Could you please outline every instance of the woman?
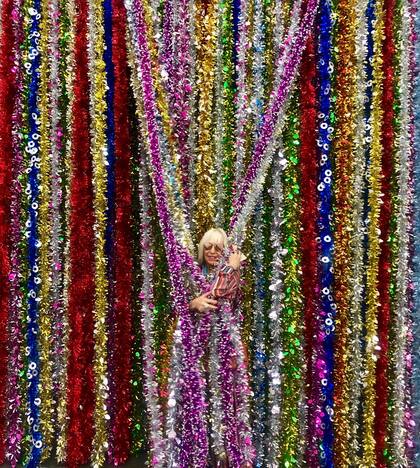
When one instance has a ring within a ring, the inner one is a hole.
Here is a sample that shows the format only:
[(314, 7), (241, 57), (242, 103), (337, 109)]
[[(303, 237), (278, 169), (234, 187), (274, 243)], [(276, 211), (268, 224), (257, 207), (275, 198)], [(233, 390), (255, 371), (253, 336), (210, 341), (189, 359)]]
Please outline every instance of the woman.
[[(211, 430), (210, 466), (222, 468), (231, 467), (252, 467), (253, 452), (248, 419), (247, 396), (249, 392), (244, 351), (240, 342), (238, 325), (241, 321), (234, 318), (238, 316), (240, 272), (241, 262), (246, 258), (235, 245), (231, 246), (231, 251), (227, 263), (219, 266), (224, 250), (228, 247), (227, 236), (221, 228), (214, 228), (205, 233), (198, 246), (198, 262), (201, 266), (202, 272), (211, 286), (210, 291), (195, 298), (190, 302), (190, 309), (197, 312), (197, 321), (207, 312), (212, 310), (211, 325), (212, 331), (203, 362), (207, 385), (207, 397), (209, 401), (209, 419)], [(228, 378), (231, 385), (230, 392), (222, 381), (222, 375)], [(236, 344), (229, 335), (234, 327), (236, 331)], [(229, 436), (222, 430), (227, 426), (234, 427)], [(236, 459), (232, 456), (233, 452), (238, 454)], [(223, 340), (225, 347), (220, 347)]]
[(190, 302), (190, 308), (199, 312), (203, 312), (206, 310), (216, 310), (218, 303), (217, 299), (225, 299), (234, 301), (237, 295), (240, 278), (240, 271), (241, 261), (247, 259), (236, 246), (232, 245), (232, 252), (229, 257), (228, 263), (221, 268), (216, 276), (218, 265), (224, 249), (226, 248), (228, 243), (226, 234), (223, 229), (218, 228), (214, 228), (207, 231), (203, 236), (198, 247), (198, 262), (201, 266), (202, 272), (208, 281), (212, 283), (213, 285), (210, 291), (197, 297)]

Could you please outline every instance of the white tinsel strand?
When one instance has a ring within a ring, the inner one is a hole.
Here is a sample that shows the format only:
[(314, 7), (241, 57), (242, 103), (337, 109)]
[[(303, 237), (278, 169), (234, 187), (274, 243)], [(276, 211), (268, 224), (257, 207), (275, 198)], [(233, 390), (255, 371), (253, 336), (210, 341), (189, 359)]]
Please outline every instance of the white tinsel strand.
[(143, 356), (145, 383), (145, 393), (146, 405), (149, 422), (149, 438), (152, 464), (158, 468), (165, 466), (165, 455), (163, 435), (163, 426), (162, 411), (159, 401), (157, 377), (157, 371), (153, 346), (153, 283), (154, 255), (152, 247), (150, 219), (151, 189), (148, 184), (143, 163), (140, 167), (139, 188), (139, 197), (141, 209), (142, 233), (141, 245), (142, 249), (141, 258), (142, 284), (141, 293), (141, 322), (143, 330)]
[[(416, 118), (414, 122), (414, 181), (413, 234), (414, 245), (413, 246), (414, 253), (412, 262), (413, 268), (413, 314), (412, 318), (413, 322), (413, 374), (412, 378), (413, 394), (413, 405), (414, 419), (416, 427), (414, 441), (415, 449), (415, 460), (416, 466), (420, 466), (420, 355), (420, 240), (420, 135), (420, 119)], [(415, 10), (414, 20), (415, 34), (414, 79), (413, 83), (414, 91), (414, 109), (413, 113), (416, 117), (420, 115), (420, 0), (413, 0), (413, 10)]]
[(252, 382), (253, 394), (252, 409), (253, 407), (252, 418), (254, 444), (257, 456), (256, 461), (256, 467), (265, 466), (264, 447), (266, 439), (265, 427), (266, 423), (266, 408), (267, 372), (266, 365), (267, 353), (265, 339), (265, 332), (264, 287), (263, 283), (264, 279), (263, 275), (264, 261), (264, 240), (262, 230), (262, 221), (263, 223), (261, 196), (260, 200), (255, 210), (255, 215), (253, 220), (254, 238), (253, 246), (254, 282), (255, 286), (253, 307), (254, 311), (253, 321), (252, 346), (253, 353), (252, 370)]
[(222, 411), (222, 406), (220, 388), (218, 381), (218, 377), (220, 369), (220, 364), (217, 350), (219, 345), (220, 327), (219, 321), (215, 314), (212, 314), (211, 321), (211, 334), (209, 342), (209, 361), (208, 378), (210, 399), (209, 404), (209, 421), (211, 429), (211, 451), (217, 459), (223, 458), (224, 454)]
[[(256, 466), (264, 466), (265, 461), (264, 454), (265, 437), (266, 407), (267, 374), (266, 363), (265, 324), (263, 271), (264, 267), (264, 240), (261, 227), (263, 220), (262, 212), (263, 198), (260, 193), (256, 206), (252, 224), (254, 234), (253, 243), (254, 287), (252, 347), (253, 351), (252, 374), (253, 399), (252, 406), (253, 410), (252, 417), (254, 444), (256, 451)], [(264, 81), (265, 64), (264, 60), (265, 50), (264, 6), (262, 0), (254, 0), (253, 5), (253, 16), (252, 49), (253, 53), (251, 93), (252, 97), (250, 104), (251, 114), (250, 129), (253, 135), (253, 142), (257, 140), (262, 121), (264, 105)]]
[(247, 365), (245, 357), (245, 352), (240, 331), (240, 321), (241, 315), (240, 310), (234, 310), (230, 309), (230, 314), (223, 313), (223, 306), (221, 309), (222, 313), (219, 316), (220, 324), (220, 328), (226, 327), (229, 332), (229, 338), (233, 346), (234, 352), (234, 359), (236, 359), (236, 371), (235, 386), (234, 390), (236, 395), (236, 404), (235, 408), (236, 412), (237, 423), (239, 430), (239, 441), (242, 453), (242, 459), (249, 464), (255, 459), (254, 449), (251, 443), (250, 409), (249, 400), (252, 393), (248, 381)]
[(284, 157), (281, 148), (273, 164), (273, 179), (276, 183), (275, 187), (270, 188), (269, 192), (273, 203), (273, 216), (271, 228), (270, 242), (274, 252), (272, 263), (272, 276), (269, 288), (271, 292), (271, 303), (269, 314), (270, 353), (267, 365), (268, 379), (267, 431), (266, 438), (266, 459), (267, 467), (274, 468), (278, 466), (279, 451), (280, 449), (278, 436), (281, 430), (281, 420), (280, 416), (282, 395), (281, 388), (281, 363), (283, 356), (282, 349), (282, 329), (281, 320), (284, 296), (283, 289), (283, 280), (284, 274), (282, 257), (284, 253), (281, 245), (283, 192), (281, 184), (283, 169), (287, 166), (287, 161)]
[(400, 80), (399, 78), (400, 101), (400, 133), (397, 140), (396, 160), (399, 164), (399, 170), (397, 174), (399, 207), (397, 217), (398, 251), (396, 286), (396, 290), (394, 302), (395, 312), (395, 350), (393, 375), (392, 400), (394, 404), (391, 433), (391, 438), (393, 462), (396, 466), (407, 466), (408, 462), (406, 455), (406, 440), (408, 435), (405, 425), (405, 401), (406, 397), (405, 378), (408, 326), (407, 322), (408, 314), (408, 308), (407, 295), (409, 267), (408, 263), (409, 257), (409, 211), (412, 200), (412, 195), (409, 184), (410, 175), (411, 145), (411, 89), (410, 60), (411, 53), (410, 40), (410, 13), (408, 1), (403, 0), (401, 7)]

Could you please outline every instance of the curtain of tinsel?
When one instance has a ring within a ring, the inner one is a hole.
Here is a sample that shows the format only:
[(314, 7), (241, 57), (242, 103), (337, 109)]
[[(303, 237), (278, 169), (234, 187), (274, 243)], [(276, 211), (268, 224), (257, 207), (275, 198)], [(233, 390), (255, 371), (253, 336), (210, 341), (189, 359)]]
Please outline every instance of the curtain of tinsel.
[[(176, 403), (188, 421), (206, 425), (205, 411), (174, 397), (174, 391), (195, 370), (177, 366), (176, 328), (179, 317), (192, 317), (186, 305), (192, 294), (184, 275), (193, 273), (197, 242), (209, 227), (223, 227), (249, 258), (242, 271), (241, 339), (244, 345), (249, 383), (249, 416), (255, 467), (406, 467), (420, 463), (420, 0), (62, 0), (0, 0), (0, 463), (35, 467), (50, 460), (65, 464), (122, 465), (131, 457), (145, 457), (152, 466), (172, 466), (178, 433), (170, 422)], [(181, 342), (198, 350), (200, 336), (189, 336), (184, 326)]]

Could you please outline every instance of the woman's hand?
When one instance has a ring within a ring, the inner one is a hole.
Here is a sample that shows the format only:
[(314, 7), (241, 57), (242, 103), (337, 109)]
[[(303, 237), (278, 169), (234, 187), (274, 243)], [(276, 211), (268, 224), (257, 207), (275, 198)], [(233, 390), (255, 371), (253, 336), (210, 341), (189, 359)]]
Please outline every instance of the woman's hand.
[(233, 252), (230, 256), (228, 261), (228, 265), (232, 267), (232, 268), (236, 270), (239, 269), (241, 262), (241, 257), (242, 255), (240, 251), (237, 247), (236, 245), (232, 245), (232, 248)]
[(216, 310), (217, 308), (217, 300), (212, 299), (208, 298), (211, 293), (211, 291), (210, 291), (194, 299), (190, 302), (190, 309), (196, 310), (202, 313), (209, 309), (212, 310)]

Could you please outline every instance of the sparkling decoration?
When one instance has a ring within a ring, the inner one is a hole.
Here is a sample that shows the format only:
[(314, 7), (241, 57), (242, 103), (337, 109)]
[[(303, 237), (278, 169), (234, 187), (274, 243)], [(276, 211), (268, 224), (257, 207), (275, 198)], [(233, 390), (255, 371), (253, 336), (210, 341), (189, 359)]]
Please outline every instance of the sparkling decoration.
[[(321, 383), (322, 401), (322, 408), (316, 421), (318, 435), (321, 439), (320, 450), (320, 457), (323, 466), (333, 466), (333, 444), (334, 440), (333, 425), (333, 398), (334, 394), (333, 371), (334, 360), (333, 349), (336, 307), (333, 294), (333, 268), (332, 264), (334, 249), (334, 240), (332, 226), (332, 187), (334, 182), (332, 169), (331, 146), (334, 129), (335, 117), (332, 100), (332, 90), (334, 67), (332, 59), (333, 37), (332, 6), (330, 0), (321, 3), (320, 14), (320, 39), (318, 49), (318, 68), (320, 83), (318, 94), (319, 103), (318, 152), (318, 162), (319, 168), (317, 189), (319, 193), (319, 214), (317, 220), (320, 246), (318, 258), (319, 278), (320, 309), (317, 340), (321, 345), (316, 357), (317, 379)], [(329, 183), (325, 183), (325, 177), (330, 178)]]
[(317, 229), (316, 223), (317, 181), (313, 176), (317, 171), (317, 153), (316, 138), (317, 116), (316, 69), (315, 44), (314, 37), (312, 34), (308, 39), (306, 54), (303, 60), (302, 67), (300, 106), (300, 113), (306, 117), (301, 120), (300, 133), (300, 151), (301, 195), (302, 208), (301, 221), (304, 234), (301, 239), (302, 259), (302, 286), (305, 324), (305, 350), (307, 370), (306, 376), (308, 413), (307, 411), (308, 443), (306, 450), (306, 455), (309, 465), (316, 465), (319, 459), (319, 422), (322, 404), (321, 399), (321, 387), (318, 375), (317, 360), (321, 358), (320, 340), (317, 339), (319, 314), (319, 296)]
[(232, 6), (230, 2), (221, 2), (220, 7), (218, 26), (219, 35), (217, 44), (216, 65), (216, 78), (218, 93), (215, 102), (219, 104), (215, 136), (216, 184), (216, 214), (215, 221), (217, 226), (226, 226), (231, 210), (234, 170), (234, 141), (233, 137), (235, 121), (234, 94), (233, 40), (233, 32), (231, 27), (232, 11)]
[(276, 466), (281, 453), (279, 437), (281, 427), (282, 401), (282, 388), (281, 381), (283, 376), (280, 366), (284, 356), (282, 350), (282, 318), (284, 306), (283, 300), (284, 296), (284, 278), (283, 257), (286, 250), (281, 247), (282, 235), (282, 220), (283, 191), (281, 186), (282, 178), (282, 173), (287, 163), (281, 148), (274, 162), (272, 176), (274, 180), (279, 180), (278, 190), (270, 190), (273, 207), (273, 216), (270, 239), (274, 252), (271, 265), (272, 269), (271, 283), (269, 287), (271, 294), (271, 303), (268, 316), (270, 331), (270, 355), (267, 363), (268, 385), (267, 423), (268, 427), (267, 434), (268, 438), (266, 454), (268, 466)]
[(68, 317), (68, 336), (67, 343), (68, 351), (66, 380), (67, 384), (65, 423), (66, 427), (65, 438), (66, 446), (64, 454), (67, 464), (76, 464), (87, 463), (90, 457), (94, 433), (95, 384), (93, 363), (94, 359), (94, 319), (93, 315), (95, 300), (95, 268), (93, 188), (92, 183), (93, 169), (90, 148), (90, 136), (88, 58), (86, 51), (88, 32), (88, 4), (83, 0), (69, 5), (69, 16), (72, 21), (70, 26), (74, 35), (74, 55), (69, 58), (74, 65), (72, 95), (70, 102), (71, 106), (69, 123), (71, 131), (69, 169), (70, 174), (68, 202), (69, 224), (67, 289), (66, 310)]
[[(356, 88), (355, 43), (348, 41), (347, 37), (354, 37), (356, 30), (356, 2), (347, 2), (338, 3), (336, 7), (341, 13), (338, 17), (335, 52), (336, 80), (335, 85), (336, 91), (335, 112), (338, 117), (335, 129), (335, 136), (333, 149), (335, 173), (334, 200), (336, 213), (334, 227), (334, 286), (336, 313), (335, 335), (334, 390), (334, 411), (335, 437), (334, 444), (335, 456), (334, 460), (336, 465), (340, 466), (344, 464), (350, 449), (349, 407), (351, 382), (349, 377), (349, 343), (352, 332), (350, 325), (351, 320), (349, 315), (351, 291), (350, 286), (352, 257), (350, 255), (354, 230), (352, 224), (352, 216), (354, 196), (352, 175), (355, 169), (354, 157), (355, 147), (354, 137), (355, 133), (355, 99), (357, 95)], [(321, 183), (327, 185), (331, 183), (331, 179), (327, 174)]]
[(143, 162), (141, 167), (140, 180), (141, 208), (144, 220), (142, 228), (143, 236), (141, 244), (142, 246), (142, 282), (143, 286), (140, 295), (142, 303), (142, 325), (144, 336), (143, 352), (144, 358), (145, 388), (145, 396), (147, 400), (147, 406), (149, 418), (150, 432), (150, 447), (152, 464), (161, 466), (164, 460), (163, 415), (160, 404), (159, 399), (157, 376), (157, 369), (154, 361), (153, 344), (152, 340), (153, 334), (153, 317), (154, 303), (152, 273), (155, 262), (151, 240), (151, 226), (148, 220), (150, 215), (150, 188), (147, 180)]
[(369, 107), (370, 103), (366, 96), (368, 87), (367, 74), (365, 68), (367, 53), (367, 21), (365, 15), (367, 8), (367, 2), (363, 0), (356, 5), (355, 32), (355, 68), (356, 80), (354, 106), (354, 168), (352, 182), (354, 195), (352, 216), (353, 230), (351, 245), (353, 254), (350, 267), (352, 271), (350, 277), (351, 299), (349, 320), (348, 353), (351, 360), (347, 368), (347, 385), (351, 384), (352, 391), (351, 396), (348, 400), (348, 438), (350, 445), (353, 449), (348, 457), (350, 465), (360, 465), (360, 430), (359, 413), (361, 408), (363, 363), (362, 358), (362, 330), (363, 323), (362, 314), (364, 287), (364, 258), (365, 254), (364, 247), (365, 231), (364, 204), (365, 200), (364, 193), (364, 182), (366, 175), (366, 146), (367, 125), (365, 118), (365, 106)]
[(413, 50), (409, 39), (412, 33), (411, 9), (409, 3), (401, 2), (400, 10), (401, 18), (401, 32), (400, 41), (397, 45), (400, 55), (399, 84), (398, 88), (400, 97), (399, 133), (396, 137), (395, 145), (396, 149), (395, 162), (399, 166), (396, 172), (398, 191), (398, 195), (395, 202), (397, 215), (398, 249), (395, 258), (397, 265), (396, 280), (394, 300), (394, 318), (395, 342), (389, 344), (393, 346), (394, 360), (391, 364), (393, 377), (390, 393), (393, 409), (389, 417), (391, 421), (389, 438), (390, 456), (392, 463), (403, 465), (408, 464), (413, 444), (412, 438), (413, 422), (410, 406), (410, 396), (407, 390), (407, 373), (410, 377), (412, 370), (412, 358), (410, 348), (412, 337), (412, 333), (410, 325), (409, 308), (411, 298), (408, 294), (410, 269), (409, 262), (409, 247), (412, 240), (408, 214), (413, 202), (413, 189), (411, 180), (412, 170), (412, 148), (410, 144), (413, 136), (413, 104), (411, 94), (412, 70), (411, 65)]
[[(140, 351), (143, 342), (142, 327), (141, 279), (142, 277), (142, 249), (140, 243), (133, 242), (133, 295), (133, 343), (131, 355), (132, 361), (132, 376), (130, 384), (130, 388), (132, 397), (132, 410), (131, 417), (132, 423), (131, 446), (131, 453), (137, 456), (140, 454), (146, 441), (146, 432), (145, 428), (146, 418), (146, 409), (144, 404), (143, 391), (143, 374), (142, 355)], [(142, 221), (140, 213), (142, 191), (141, 187), (143, 183), (139, 162), (146, 158), (145, 149), (141, 140), (135, 138), (132, 148), (134, 154), (139, 157), (139, 161), (134, 161), (131, 164), (131, 176), (133, 183), (132, 189), (133, 201), (133, 223), (140, 224)], [(136, 111), (140, 116), (142, 112), (141, 100), (137, 99), (133, 103), (133, 96), (130, 99), (130, 113), (134, 114)], [(131, 41), (129, 43), (128, 55), (127, 57), (131, 71), (135, 69), (135, 59)], [(137, 126), (135, 122), (131, 122), (131, 129), (135, 137), (143, 131), (142, 121)], [(139, 86), (135, 72), (130, 74), (131, 83), (132, 89), (138, 89)]]
[(218, 1), (212, 0), (201, 4), (196, 13), (197, 17), (196, 23), (198, 27), (196, 31), (196, 48), (199, 44), (196, 58), (197, 68), (198, 106), (200, 110), (198, 117), (198, 149), (195, 167), (196, 179), (195, 204), (195, 219), (194, 224), (196, 231), (196, 238), (200, 239), (204, 232), (214, 224), (215, 208), (213, 200), (215, 195), (215, 169), (212, 154), (214, 150), (212, 139), (212, 110), (215, 75), (214, 71), (216, 58), (217, 23), (218, 9)]
[(63, 386), (62, 379), (65, 372), (64, 343), (64, 327), (65, 319), (63, 311), (63, 231), (63, 217), (62, 208), (65, 186), (62, 182), (63, 170), (63, 146), (65, 142), (63, 128), (65, 128), (64, 116), (66, 112), (66, 94), (62, 72), (65, 67), (64, 61), (66, 54), (66, 41), (60, 48), (60, 29), (64, 29), (61, 25), (65, 20), (66, 16), (65, 12), (60, 11), (60, 3), (55, 1), (49, 5), (50, 23), (50, 40), (48, 45), (50, 98), (50, 156), (51, 160), (50, 211), (50, 220), (51, 230), (49, 246), (49, 257), (51, 273), (49, 286), (50, 320), (51, 330), (54, 330), (54, 334), (50, 333), (52, 361), (52, 395), (57, 395), (57, 400), (53, 401), (49, 417), (53, 424), (50, 440), (43, 455), (44, 459), (52, 456), (49, 448), (53, 449), (55, 444), (54, 438), (58, 427), (58, 411), (59, 389)]
[[(109, 8), (104, 8), (107, 15), (106, 31), (107, 39), (107, 74), (109, 90), (107, 94), (108, 105), (107, 120), (108, 156), (114, 151), (114, 174), (108, 171), (108, 180), (115, 178), (114, 195), (108, 186), (108, 224), (115, 223), (107, 231), (108, 246), (107, 251), (108, 257), (113, 259), (110, 277), (115, 283), (113, 294), (113, 321), (110, 334), (114, 339), (112, 346), (113, 360), (113, 368), (109, 378), (113, 385), (115, 400), (107, 402), (110, 413), (110, 457), (114, 464), (123, 464), (130, 454), (131, 405), (132, 405), (130, 388), (131, 370), (132, 327), (132, 299), (133, 272), (132, 245), (133, 239), (131, 230), (132, 218), (132, 188), (130, 176), (130, 162), (131, 154), (129, 142), (130, 135), (129, 118), (126, 111), (129, 89), (129, 79), (127, 67), (127, 53), (125, 45), (126, 33), (126, 17), (123, 1), (114, 0)], [(114, 200), (114, 212), (109, 208)]]
[(238, 38), (236, 48), (236, 83), (237, 91), (235, 96), (236, 112), (236, 124), (235, 131), (236, 153), (235, 176), (235, 186), (237, 191), (240, 184), (244, 171), (244, 166), (246, 154), (246, 143), (247, 121), (248, 110), (250, 103), (250, 95), (248, 91), (247, 72), (250, 54), (251, 43), (249, 39), (250, 27), (250, 11), (253, 3), (245, 0), (241, 0), (239, 10)]
[[(75, 14), (73, 2), (64, 1), (59, 4), (61, 22), (59, 26), (59, 45), (60, 57), (59, 72), (63, 77), (61, 89), (60, 101), (62, 111), (61, 115), (62, 143), (60, 150), (62, 161), (59, 174), (54, 183), (61, 185), (62, 179), (63, 199), (55, 209), (62, 212), (62, 225), (57, 219), (53, 234), (52, 244), (56, 246), (60, 242), (60, 250), (53, 257), (61, 267), (56, 276), (57, 288), (55, 295), (57, 302), (57, 310), (55, 316), (55, 321), (57, 333), (57, 340), (55, 344), (54, 377), (57, 394), (57, 460), (61, 462), (66, 459), (67, 437), (67, 364), (69, 353), (68, 345), (69, 337), (69, 317), (68, 313), (70, 273), (70, 237), (65, 228), (70, 221), (70, 181), (72, 176), (71, 153), (71, 125), (68, 129), (66, 123), (71, 121), (74, 94), (72, 86), (74, 77), (74, 55), (72, 47), (74, 43)], [(67, 73), (63, 74), (64, 69)]]
[(51, 221), (49, 215), (49, 210), (51, 202), (51, 174), (52, 170), (51, 151), (51, 141), (53, 136), (51, 132), (49, 115), (50, 107), (48, 89), (50, 82), (50, 62), (48, 58), (48, 39), (53, 37), (51, 29), (51, 22), (48, 2), (42, 0), (41, 5), (40, 40), (40, 55), (41, 59), (40, 70), (39, 104), (40, 116), (40, 145), (39, 149), (40, 159), (40, 174), (41, 188), (39, 206), (39, 236), (40, 244), (39, 257), (40, 285), (39, 318), (40, 373), (40, 398), (42, 402), (40, 417), (41, 428), (43, 435), (43, 448), (42, 460), (50, 458), (54, 432), (54, 421), (51, 415), (53, 411), (52, 392), (52, 364), (51, 353), (52, 305), (50, 301), (50, 290), (51, 286), (50, 273), (50, 263)]
[(203, 379), (200, 374), (196, 361), (198, 350), (192, 343), (192, 319), (187, 300), (186, 292), (182, 284), (181, 264), (178, 255), (179, 250), (171, 224), (162, 170), (163, 169), (159, 145), (158, 126), (156, 120), (156, 104), (154, 98), (153, 85), (150, 62), (150, 56), (147, 49), (147, 33), (143, 8), (139, 1), (125, 4), (128, 10), (131, 33), (139, 44), (139, 65), (141, 72), (141, 81), (145, 113), (147, 117), (147, 126), (151, 164), (154, 169), (153, 183), (161, 229), (164, 236), (171, 280), (174, 305), (179, 315), (179, 319), (182, 347), (189, 350), (182, 364), (185, 370), (184, 381), (181, 391), (183, 403), (190, 410), (183, 414), (182, 432), (180, 437), (179, 458), (176, 462), (181, 464), (201, 466), (206, 462), (208, 447), (204, 424), (205, 403), (203, 392)]
[(386, 455), (388, 451), (387, 440), (387, 424), (388, 416), (387, 407), (389, 399), (386, 383), (387, 382), (389, 343), (390, 310), (391, 306), (390, 296), (391, 288), (391, 249), (392, 235), (391, 231), (392, 205), (391, 192), (393, 168), (396, 164), (395, 160), (392, 156), (395, 138), (394, 122), (395, 116), (394, 107), (391, 103), (395, 100), (394, 95), (394, 85), (395, 75), (392, 64), (395, 53), (395, 44), (393, 36), (393, 29), (395, 10), (395, 4), (392, 0), (383, 4), (384, 24), (384, 36), (382, 45), (384, 52), (384, 57), (382, 65), (383, 78), (382, 91), (382, 104), (383, 114), (382, 118), (381, 139), (382, 146), (380, 183), (381, 187), (381, 201), (379, 219), (380, 248), (378, 269), (381, 273), (378, 277), (378, 289), (377, 330), (378, 340), (376, 349), (378, 357), (376, 365), (376, 402), (375, 407), (376, 415), (375, 431), (376, 459), (379, 466), (384, 466), (386, 462)]
[[(16, 287), (13, 287), (13, 281), (15, 274), (15, 266), (11, 257), (11, 241), (15, 239), (12, 232), (12, 221), (16, 221), (16, 202), (13, 203), (14, 213), (10, 213), (8, 208), (11, 198), (12, 168), (8, 161), (12, 154), (17, 154), (13, 150), (12, 123), (13, 108), (14, 104), (13, 100), (16, 93), (16, 81), (18, 77), (12, 71), (15, 55), (11, 55), (11, 51), (17, 52), (14, 47), (14, 36), (12, 28), (5, 33), (3, 26), (1, 38), (0, 99), (1, 106), (0, 113), (1, 125), (0, 136), (3, 146), (0, 152), (0, 178), (2, 185), (0, 196), (0, 233), (2, 241), (0, 248), (0, 321), (3, 333), (0, 339), (0, 372), (1, 376), (0, 391), (0, 460), (3, 464), (6, 460), (7, 421), (6, 416), (8, 412), (7, 402), (10, 401), (13, 413), (16, 413), (16, 397), (11, 399), (8, 390), (8, 368), (9, 348), (12, 360), (17, 361), (16, 348), (20, 343), (9, 342), (8, 318), (12, 318), (10, 326), (11, 331), (18, 326), (16, 314), (16, 306), (12, 304), (9, 298), (9, 283), (12, 287), (12, 293), (16, 291)], [(12, 17), (14, 4), (11, 0), (2, 4), (1, 17), (2, 26), (11, 18), (18, 16), (17, 10)], [(18, 431), (16, 418), (14, 414), (10, 423), (15, 424), (14, 431)], [(13, 458), (17, 457), (14, 451)], [(13, 302), (19, 299), (16, 297)]]
[[(419, 83), (420, 31), (418, 0), (251, 0), (1, 0), (0, 11), (0, 463), (12, 466), (38, 467), (50, 462), (72, 466), (124, 465), (131, 456), (157, 467), (292, 467), (415, 466), (419, 463), (420, 321)], [(229, 242), (214, 269), (198, 262), (197, 247), (204, 232), (211, 227), (224, 228)], [(217, 308), (200, 312), (189, 307), (193, 299), (212, 292), (213, 285), (226, 273), (235, 279), (235, 296), (217, 297)], [(229, 270), (233, 243), (246, 255), (238, 273)]]
[(283, 407), (281, 423), (280, 440), (280, 464), (287, 466), (299, 466), (303, 448), (301, 444), (303, 440), (304, 427), (302, 423), (303, 393), (305, 370), (303, 356), (303, 319), (301, 281), (301, 259), (299, 250), (300, 214), (300, 193), (298, 179), (299, 131), (297, 113), (297, 97), (295, 94), (290, 105), (290, 112), (283, 135), (284, 143), (284, 155), (286, 163), (282, 176), (282, 184), (284, 188), (283, 215), (288, 227), (283, 232), (281, 247), (284, 251), (283, 263), (285, 270), (283, 282), (284, 306), (284, 312), (282, 318), (282, 350), (281, 371), (284, 376), (281, 383), (282, 387), (282, 403)]
[[(253, 354), (252, 366), (253, 409), (254, 443), (257, 455), (256, 460), (256, 466), (264, 466), (264, 439), (265, 433), (266, 407), (267, 374), (266, 367), (267, 354), (266, 349), (264, 295), (265, 297), (264, 272), (264, 260), (263, 215), (263, 198), (262, 193), (258, 199), (251, 225), (255, 231), (253, 238), (254, 261), (253, 265), (254, 275), (253, 328), (251, 347)], [(265, 44), (264, 38), (265, 32), (263, 1), (257, 0), (253, 5), (252, 50), (251, 86), (249, 91), (252, 97), (250, 104), (251, 123), (249, 121), (249, 131), (252, 137), (252, 141), (256, 140), (261, 127), (264, 101), (264, 82), (265, 64), (264, 60)]]
[(24, 359), (21, 352), (24, 341), (22, 321), (25, 305), (25, 299), (20, 285), (22, 281), (22, 265), (24, 264), (21, 234), (22, 224), (22, 205), (25, 180), (21, 140), (22, 116), (22, 105), (24, 81), (24, 76), (22, 68), (22, 52), (20, 48), (23, 33), (22, 14), (22, 2), (14, 2), (12, 13), (13, 47), (14, 60), (13, 81), (7, 78), (14, 85), (16, 93), (11, 117), (13, 145), (12, 153), (13, 157), (12, 169), (13, 173), (11, 185), (12, 189), (10, 204), (10, 211), (12, 223), (10, 235), (11, 245), (10, 254), (11, 266), (9, 274), (10, 294), (9, 333), (10, 339), (9, 348), (8, 379), (9, 385), (6, 399), (9, 403), (7, 415), (7, 428), (8, 438), (4, 439), (7, 445), (6, 459), (12, 466), (16, 466), (20, 457), (22, 440), (24, 433), (23, 410), (26, 400), (25, 396)]
[(38, 337), (39, 329), (40, 284), (42, 280), (40, 276), (40, 252), (41, 242), (39, 238), (40, 228), (38, 224), (40, 193), (40, 133), (41, 120), (40, 109), (37, 97), (40, 86), (40, 46), (37, 36), (40, 30), (41, 10), (41, 2), (35, 0), (25, 13), (28, 15), (29, 35), (29, 50), (24, 59), (28, 75), (28, 83), (29, 89), (27, 105), (27, 137), (24, 151), (28, 162), (28, 182), (25, 190), (28, 206), (28, 215), (25, 227), (25, 235), (28, 241), (27, 254), (29, 268), (27, 282), (28, 307), (27, 314), (28, 326), (26, 332), (27, 348), (27, 360), (26, 373), (28, 381), (28, 411), (27, 418), (30, 437), (30, 447), (27, 456), (27, 464), (32, 467), (39, 466), (43, 445), (40, 424), (40, 409), (41, 405), (40, 392), (40, 354)]
[[(420, 232), (420, 135), (420, 121), (416, 118), (414, 121), (414, 136), (413, 179), (413, 240), (412, 281), (410, 285), (412, 289), (413, 293), (412, 319), (413, 323), (413, 341), (412, 345), (413, 355), (412, 369), (413, 405), (414, 441), (415, 463), (420, 463), (420, 434), (418, 429), (420, 426), (420, 322), (420, 243), (415, 240), (419, 238)], [(413, 116), (417, 115), (420, 108), (420, 14), (419, 16), (420, 6), (418, 1), (413, 4), (415, 41), (414, 43), (413, 86)]]
[[(68, 345), (69, 337), (69, 309), (70, 257), (70, 237), (65, 227), (69, 226), (70, 220), (70, 212), (71, 192), (69, 188), (72, 177), (71, 151), (72, 133), (71, 125), (67, 128), (67, 123), (72, 121), (73, 100), (74, 58), (73, 48), (74, 42), (75, 15), (74, 2), (59, 2), (60, 19), (59, 30), (59, 46), (60, 56), (59, 73), (63, 78), (61, 86), (60, 103), (62, 136), (58, 130), (57, 136), (61, 136), (60, 156), (62, 157), (59, 172), (53, 175), (53, 183), (62, 187), (63, 195), (62, 200), (57, 202), (53, 209), (62, 212), (61, 226), (59, 219), (55, 221), (52, 237), (52, 246), (61, 245), (52, 255), (53, 261), (57, 262), (56, 274), (52, 281), (57, 287), (53, 290), (54, 304), (57, 304), (55, 319), (57, 338), (54, 351), (55, 357), (54, 378), (57, 395), (57, 443), (56, 450), (58, 462), (66, 461), (67, 435), (67, 395), (67, 365), (69, 353)], [(53, 168), (56, 161), (53, 155)]]
[(105, 161), (108, 155), (108, 148), (106, 142), (106, 116), (104, 106), (107, 84), (105, 71), (104, 54), (105, 47), (104, 40), (104, 26), (102, 2), (93, 0), (89, 4), (88, 15), (89, 57), (91, 140), (91, 150), (93, 166), (94, 209), (95, 215), (94, 229), (95, 247), (95, 276), (94, 337), (95, 341), (94, 350), (95, 397), (93, 450), (91, 458), (93, 466), (101, 467), (104, 463), (106, 450), (108, 448), (107, 421), (110, 417), (108, 413), (106, 402), (109, 390), (108, 381), (107, 356), (107, 333), (106, 318), (108, 310), (107, 291), (108, 286), (107, 273), (107, 260), (105, 254), (105, 238), (107, 203), (106, 194), (107, 172)]
[(379, 227), (380, 207), (381, 175), (381, 160), (382, 152), (381, 131), (383, 118), (382, 99), (382, 87), (383, 81), (382, 62), (379, 58), (378, 52), (382, 45), (384, 21), (382, 4), (376, 2), (375, 15), (376, 20), (373, 36), (374, 41), (373, 76), (373, 92), (371, 118), (371, 138), (370, 163), (368, 172), (369, 190), (368, 202), (369, 206), (368, 231), (368, 262), (366, 290), (366, 346), (363, 419), (363, 454), (362, 463), (369, 465), (375, 465), (376, 461), (374, 428), (376, 396), (375, 389), (376, 364), (378, 357), (379, 346), (377, 309), (379, 300), (378, 283), (380, 247), (380, 231)]

